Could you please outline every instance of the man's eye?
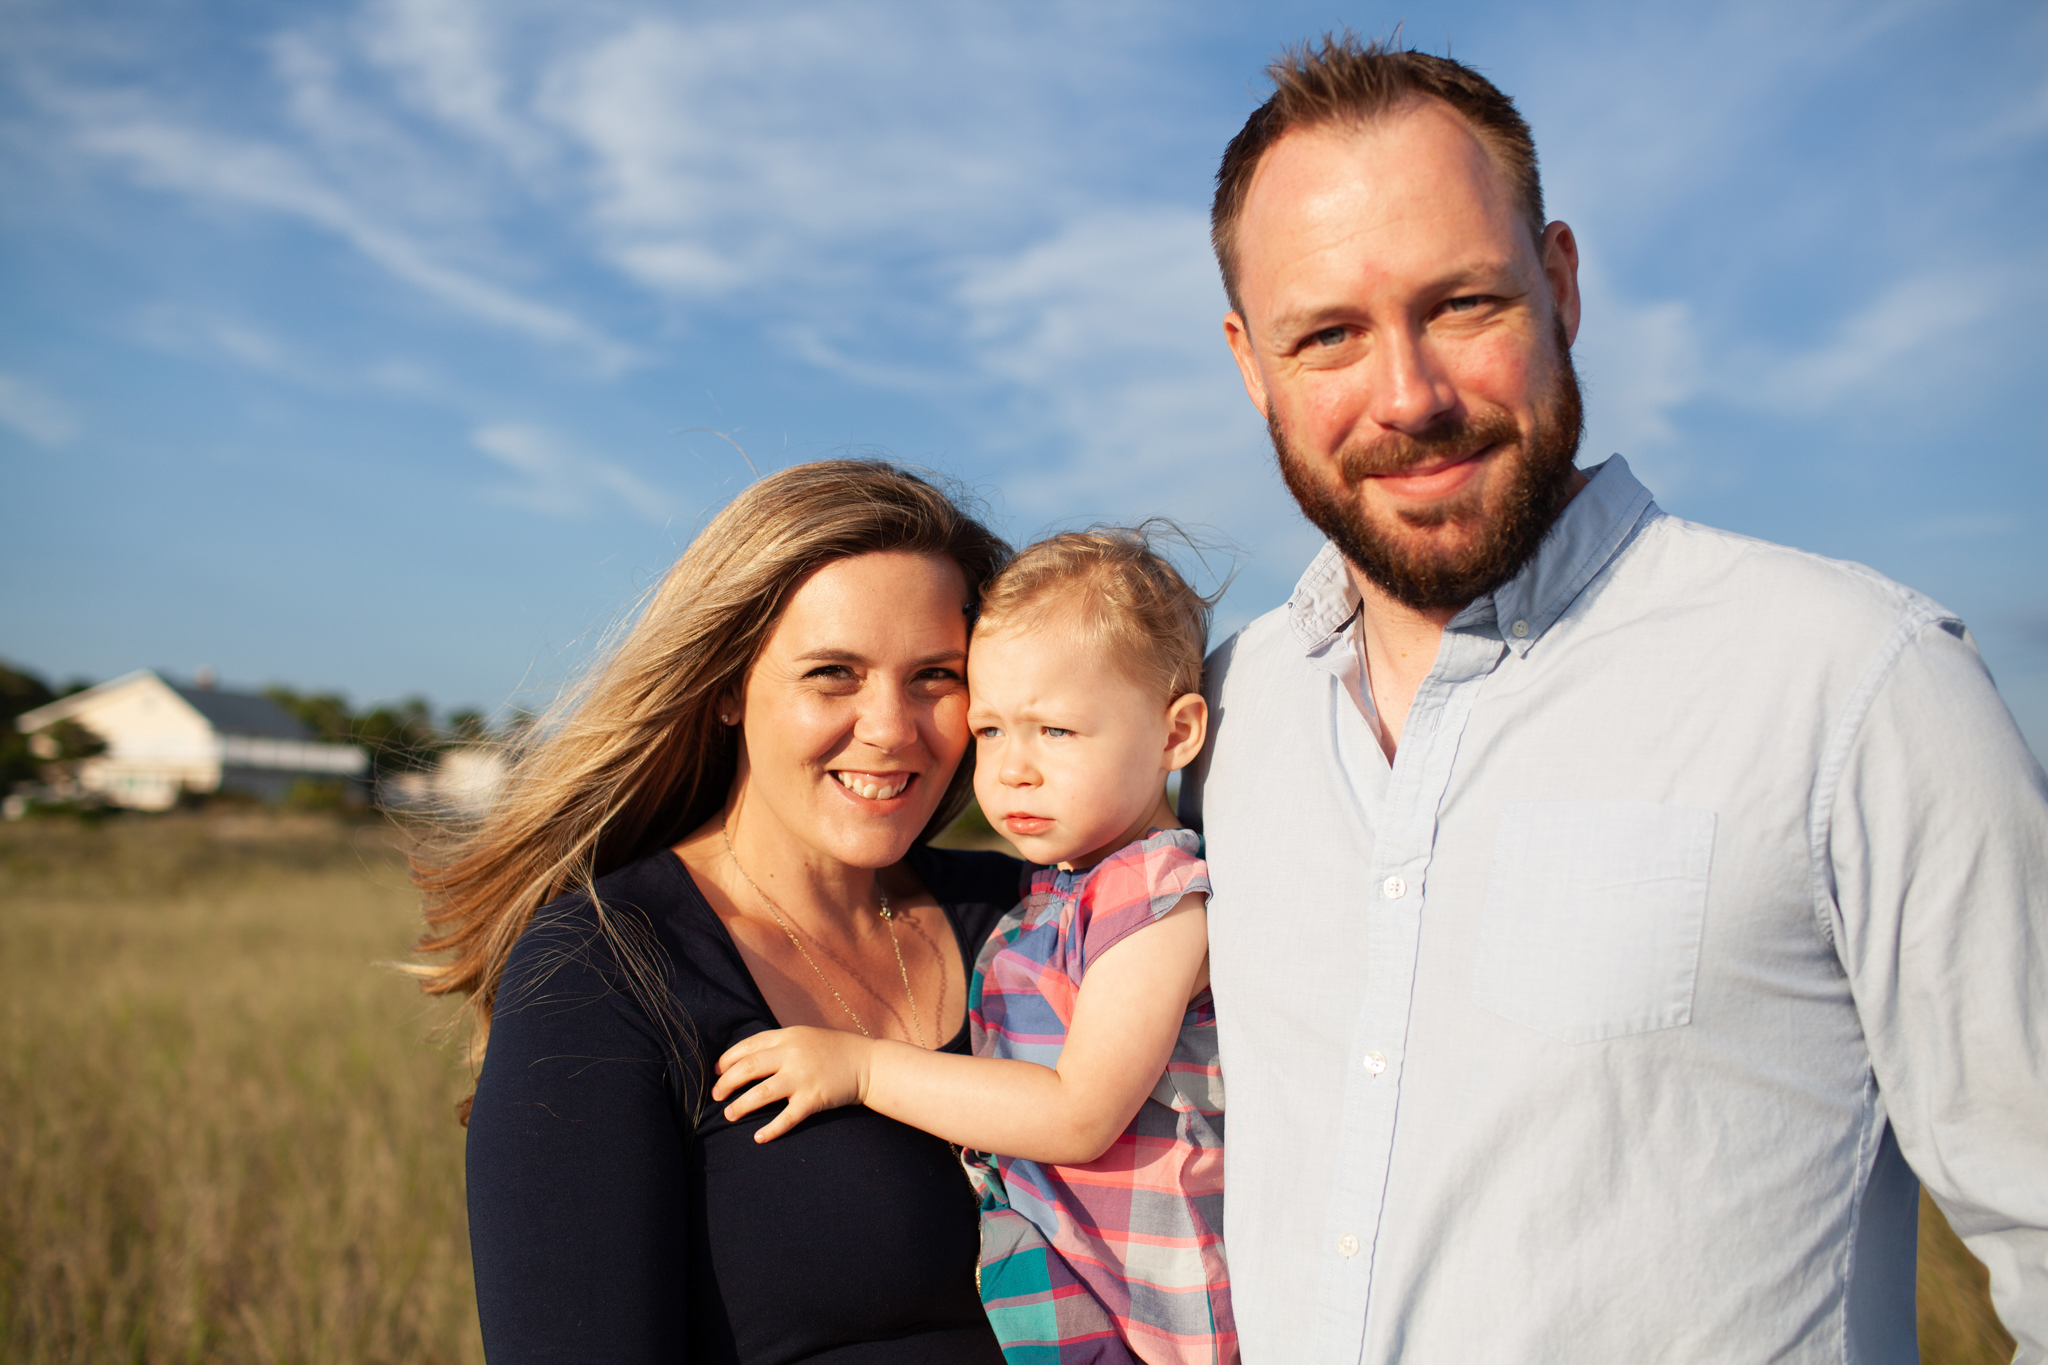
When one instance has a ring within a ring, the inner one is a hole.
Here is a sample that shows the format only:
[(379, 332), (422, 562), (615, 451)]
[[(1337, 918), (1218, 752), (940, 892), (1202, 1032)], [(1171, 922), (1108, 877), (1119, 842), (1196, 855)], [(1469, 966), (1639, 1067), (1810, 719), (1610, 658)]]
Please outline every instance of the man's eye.
[(1484, 296), (1460, 296), (1448, 300), (1442, 305), (1447, 312), (1463, 312), (1475, 309), (1485, 302)]
[(1313, 333), (1309, 338), (1309, 345), (1320, 347), (1332, 347), (1342, 344), (1350, 335), (1349, 328), (1341, 326), (1332, 326)]

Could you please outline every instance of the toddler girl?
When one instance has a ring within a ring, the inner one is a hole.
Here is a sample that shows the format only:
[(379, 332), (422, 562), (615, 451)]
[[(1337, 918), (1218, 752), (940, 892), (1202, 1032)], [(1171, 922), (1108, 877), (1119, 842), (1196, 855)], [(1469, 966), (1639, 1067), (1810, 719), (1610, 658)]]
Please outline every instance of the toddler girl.
[(1041, 868), (980, 954), (969, 995), (974, 1058), (807, 1026), (756, 1034), (725, 1053), (713, 1095), (733, 1119), (781, 1099), (789, 1103), (757, 1136), (767, 1142), (818, 1110), (857, 1103), (966, 1147), (983, 1214), (982, 1297), (1011, 1362), (1236, 1362), (1237, 1348), (1221, 1240), (1223, 1103), (1205, 946), (1208, 884), (1198, 836), (1180, 825), (1164, 796), (1165, 778), (1200, 752), (1208, 715), (1198, 690), (1209, 606), (1136, 531), (1064, 533), (1025, 550), (987, 589), (968, 662), (977, 797), (991, 823)]

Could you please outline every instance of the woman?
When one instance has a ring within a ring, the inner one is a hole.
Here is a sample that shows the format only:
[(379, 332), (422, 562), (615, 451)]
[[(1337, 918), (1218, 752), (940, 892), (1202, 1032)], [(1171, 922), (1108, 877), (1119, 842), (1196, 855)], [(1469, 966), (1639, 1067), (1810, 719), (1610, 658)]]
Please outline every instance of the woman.
[(974, 1287), (978, 1215), (963, 1172), (946, 1143), (857, 1107), (819, 1116), (771, 1145), (752, 1141), (769, 1110), (730, 1124), (709, 1101), (709, 1063), (744, 1036), (798, 1022), (965, 1051), (966, 978), (981, 940), (1017, 896), (1018, 863), (924, 846), (968, 797), (965, 662), (971, 604), (1008, 549), (927, 483), (885, 465), (847, 460), (800, 466), (758, 482), (713, 520), (675, 565), (640, 619), (564, 717), (517, 765), (508, 792), (484, 825), (415, 870), (435, 932), (421, 946), (454, 959), (426, 972), (429, 991), (469, 993), (481, 1063), (466, 1149), (472, 1241), (485, 1348), (492, 1362), (1000, 1362)]

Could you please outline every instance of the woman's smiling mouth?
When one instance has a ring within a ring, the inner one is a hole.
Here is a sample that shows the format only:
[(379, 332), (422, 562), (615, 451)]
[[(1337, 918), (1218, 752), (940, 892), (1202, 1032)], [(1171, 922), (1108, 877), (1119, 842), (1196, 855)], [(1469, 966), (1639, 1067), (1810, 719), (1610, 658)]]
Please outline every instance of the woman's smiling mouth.
[(916, 780), (917, 773), (896, 772), (880, 773), (831, 770), (831, 775), (849, 792), (870, 801), (887, 801), (902, 795)]

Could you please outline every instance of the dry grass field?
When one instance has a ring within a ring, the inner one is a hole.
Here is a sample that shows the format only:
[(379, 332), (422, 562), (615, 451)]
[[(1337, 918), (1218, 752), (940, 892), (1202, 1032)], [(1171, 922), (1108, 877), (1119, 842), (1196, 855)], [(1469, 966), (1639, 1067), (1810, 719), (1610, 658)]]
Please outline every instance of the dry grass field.
[[(255, 816), (116, 820), (95, 829), (55, 820), (0, 826), (0, 1360), (20, 1365), (97, 1362), (352, 1363), (480, 1361), (463, 1217), (460, 1131), (450, 1113), (465, 1084), (452, 1050), (430, 1040), (444, 1013), (379, 964), (403, 957), (414, 933), (414, 906), (390, 832), (317, 820)], [(1924, 1204), (1920, 1301), (1924, 1359), (1945, 1365), (2010, 1360), (2011, 1348), (1984, 1305), (1981, 1270)]]
[(452, 1052), (428, 1039), (443, 1011), (378, 963), (403, 957), (415, 933), (415, 907), (389, 832), (305, 818), (116, 820), (95, 830), (53, 820), (0, 827), (0, 1271), (0, 1356), (9, 1362), (481, 1362), (463, 1216), (462, 1133), (450, 1109), (463, 1082)]

